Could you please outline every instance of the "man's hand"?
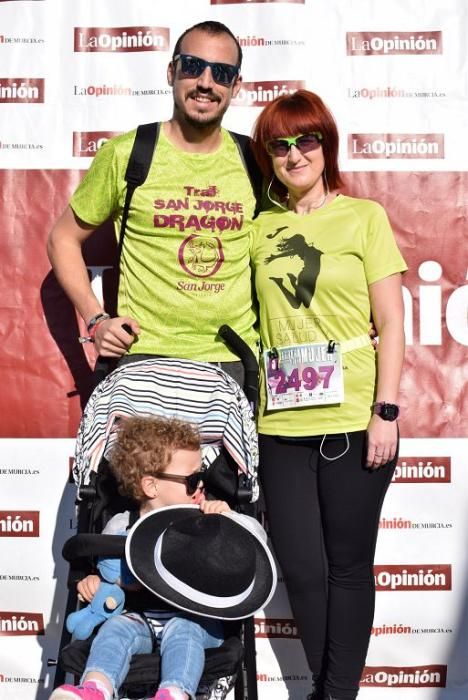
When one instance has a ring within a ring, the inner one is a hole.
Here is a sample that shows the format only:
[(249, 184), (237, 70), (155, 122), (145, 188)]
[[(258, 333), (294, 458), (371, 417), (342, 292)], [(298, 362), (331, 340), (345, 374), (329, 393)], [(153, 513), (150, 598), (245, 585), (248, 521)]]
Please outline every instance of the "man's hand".
[[(122, 357), (127, 351), (134, 341), (135, 337), (140, 334), (140, 328), (137, 322), (130, 317), (116, 317), (102, 321), (97, 325), (94, 338), (96, 352), (103, 357)], [(122, 326), (127, 326), (131, 331), (130, 333)]]

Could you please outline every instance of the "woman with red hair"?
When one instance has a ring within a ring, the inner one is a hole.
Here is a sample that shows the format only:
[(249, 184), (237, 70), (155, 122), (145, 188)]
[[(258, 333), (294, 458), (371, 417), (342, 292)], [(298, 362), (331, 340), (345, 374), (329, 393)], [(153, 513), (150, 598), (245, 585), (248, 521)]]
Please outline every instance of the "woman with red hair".
[[(279, 97), (266, 107), (255, 124), (253, 149), (268, 184), (267, 194), (274, 207), (259, 215), (251, 250), (259, 306), (262, 349), (261, 394), (259, 417), (260, 470), (272, 540), (285, 579), (290, 601), (313, 678), (312, 700), (355, 700), (364, 666), (374, 614), (373, 562), (381, 506), (396, 465), (398, 448), (397, 397), (404, 352), (403, 313), (401, 274), (407, 267), (396, 245), (385, 211), (377, 202), (343, 195), (339, 192), (342, 182), (338, 165), (338, 131), (331, 113), (318, 96), (305, 90)], [(378, 353), (374, 351), (367, 331), (371, 317), (379, 335)]]

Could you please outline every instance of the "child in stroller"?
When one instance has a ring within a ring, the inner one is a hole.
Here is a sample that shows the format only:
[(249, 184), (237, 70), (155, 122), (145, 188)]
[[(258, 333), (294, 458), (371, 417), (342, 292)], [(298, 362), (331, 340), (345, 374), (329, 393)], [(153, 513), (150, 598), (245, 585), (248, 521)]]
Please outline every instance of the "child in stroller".
[[(269, 575), (257, 578), (249, 595), (251, 609), (238, 605), (237, 617), (229, 613), (229, 619), (245, 617), (262, 607), (273, 593), (276, 578), (272, 559), (264, 542), (266, 538), (260, 524), (252, 518), (233, 513), (224, 501), (206, 499), (204, 495), (199, 433), (192, 425), (173, 418), (135, 416), (122, 420), (110, 456), (110, 466), (122, 493), (139, 503), (139, 516), (145, 516), (160, 508), (188, 504), (197, 507), (201, 521), (208, 515), (211, 521), (201, 530), (217, 530), (215, 514), (229, 514), (229, 520), (235, 519), (243, 544), (254, 547), (269, 564)], [(165, 609), (147, 611), (143, 614), (127, 613), (109, 618), (101, 627), (95, 639), (79, 686), (62, 685), (52, 693), (50, 700), (110, 700), (118, 690), (128, 671), (131, 655), (150, 653), (155, 636), (161, 651), (161, 681), (154, 700), (178, 700), (194, 697), (203, 670), (205, 649), (220, 646), (224, 638), (222, 622), (210, 613), (210, 607), (203, 604), (191, 606), (186, 600), (184, 605), (174, 602), (177, 608), (160, 605)], [(114, 516), (104, 529), (104, 534), (122, 535), (128, 533), (129, 511)], [(101, 583), (97, 575), (89, 575), (78, 583), (78, 591), (84, 600), (91, 601)], [(141, 582), (151, 589), (137, 566), (134, 570)], [(122, 583), (130, 581), (132, 577), (122, 571)], [(190, 571), (193, 567), (188, 566), (189, 552), (183, 565)], [(138, 585), (133, 578), (134, 584), (126, 584), (128, 588)], [(223, 590), (218, 595), (226, 595)]]

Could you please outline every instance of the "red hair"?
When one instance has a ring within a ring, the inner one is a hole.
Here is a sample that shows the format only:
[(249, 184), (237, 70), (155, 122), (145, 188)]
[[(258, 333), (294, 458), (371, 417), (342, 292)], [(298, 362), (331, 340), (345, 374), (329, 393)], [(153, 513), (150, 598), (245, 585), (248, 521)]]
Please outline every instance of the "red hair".
[[(319, 131), (322, 135), (323, 139), (321, 143), (325, 162), (326, 177), (330, 190), (337, 189), (343, 185), (338, 165), (338, 157), (339, 139), (337, 126), (331, 113), (318, 95), (304, 89), (300, 89), (291, 95), (282, 95), (278, 97), (265, 107), (259, 116), (254, 127), (252, 149), (262, 173), (269, 183), (274, 173), (271, 158), (266, 149), (266, 143), (272, 139), (287, 136), (294, 136)], [(283, 197), (287, 192), (286, 187), (276, 179), (271, 187)]]

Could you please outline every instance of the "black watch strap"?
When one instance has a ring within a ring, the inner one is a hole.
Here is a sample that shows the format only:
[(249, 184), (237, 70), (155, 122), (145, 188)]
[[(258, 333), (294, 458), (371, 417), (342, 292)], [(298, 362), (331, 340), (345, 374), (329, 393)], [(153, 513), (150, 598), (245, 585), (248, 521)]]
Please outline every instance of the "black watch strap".
[(385, 402), (375, 402), (373, 405), (373, 413), (377, 415), (384, 420), (393, 421), (397, 419), (399, 414), (399, 405)]

